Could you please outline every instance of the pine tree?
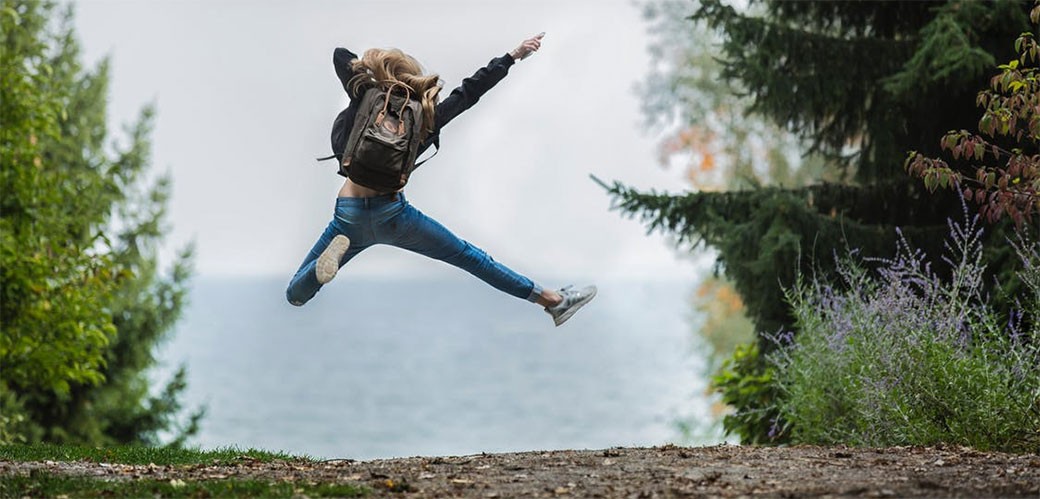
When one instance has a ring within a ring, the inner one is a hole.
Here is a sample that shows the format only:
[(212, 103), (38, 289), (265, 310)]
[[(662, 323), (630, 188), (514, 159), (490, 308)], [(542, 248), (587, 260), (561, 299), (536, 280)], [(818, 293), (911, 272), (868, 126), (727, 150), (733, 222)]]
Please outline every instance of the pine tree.
[(71, 9), (59, 13), (53, 1), (19, 0), (0, 4), (0, 188), (0, 324), (0, 441), (53, 441), (101, 445), (111, 443), (159, 443), (160, 433), (173, 433), (175, 442), (195, 431), (200, 411), (181, 422), (179, 396), (185, 387), (183, 366), (163, 389), (152, 395), (145, 372), (154, 364), (153, 351), (181, 314), (189, 275), (190, 249), (182, 251), (168, 272), (160, 272), (156, 249), (165, 233), (164, 212), (169, 193), (169, 179), (150, 175), (150, 134), (154, 112), (145, 107), (138, 121), (128, 128), (125, 145), (110, 143), (106, 124), (108, 61), (91, 71), (81, 68), (79, 49), (71, 27)]
[[(790, 326), (791, 320), (782, 296), (782, 287), (794, 284), (797, 275), (832, 274), (834, 253), (852, 249), (868, 256), (886, 256), (894, 250), (897, 227), (917, 246), (937, 255), (948, 218), (959, 215), (962, 203), (954, 194), (932, 194), (902, 169), (909, 150), (937, 156), (940, 147), (936, 139), (949, 129), (968, 128), (979, 118), (974, 96), (998, 62), (1014, 57), (1012, 42), (1028, 25), (1028, 2), (981, 2), (952, 0), (944, 2), (788, 2), (772, 0), (756, 2), (744, 13), (717, 0), (705, 0), (692, 8), (691, 22), (702, 22), (719, 31), (722, 41), (722, 77), (751, 101), (749, 112), (763, 116), (801, 138), (805, 153), (826, 158), (831, 177), (846, 180), (802, 187), (767, 187), (728, 192), (697, 192), (681, 195), (634, 191), (617, 182), (607, 188), (621, 212), (643, 218), (652, 229), (673, 233), (682, 241), (717, 248), (720, 266), (735, 284), (760, 332), (770, 334)], [(991, 269), (1004, 269), (1009, 255), (990, 254)], [(1002, 237), (996, 229), (990, 237)]]
[[(805, 158), (802, 162), (792, 161), (799, 153), (797, 137), (761, 116), (747, 114), (750, 99), (734, 93), (730, 85), (717, 77), (721, 70), (719, 37), (706, 26), (688, 21), (689, 0), (652, 0), (642, 4), (644, 17), (649, 25), (651, 68), (640, 87), (646, 126), (666, 132), (658, 147), (658, 162), (665, 168), (685, 167), (688, 186), (700, 191), (734, 190), (770, 186), (801, 186), (828, 178), (833, 173), (823, 168), (820, 157)], [(736, 292), (732, 282), (719, 273), (702, 277), (692, 301), (697, 315), (704, 318), (698, 332), (710, 344), (709, 365), (733, 355), (737, 345), (754, 339), (755, 327), (749, 318), (742, 299)]]

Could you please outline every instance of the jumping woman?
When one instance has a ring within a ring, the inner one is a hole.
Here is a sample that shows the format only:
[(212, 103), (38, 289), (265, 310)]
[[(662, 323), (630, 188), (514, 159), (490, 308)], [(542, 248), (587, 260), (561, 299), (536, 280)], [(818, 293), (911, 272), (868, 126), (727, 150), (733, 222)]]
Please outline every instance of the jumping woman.
[(340, 174), (347, 177), (338, 193), (333, 219), (308, 254), (290, 282), (285, 295), (291, 304), (301, 306), (314, 297), (323, 285), (331, 281), (339, 269), (363, 250), (377, 244), (391, 245), (448, 263), (467, 271), (499, 290), (542, 306), (558, 327), (596, 295), (595, 285), (578, 289), (568, 286), (558, 290), (545, 289), (528, 278), (495, 261), (483, 250), (463, 240), (407, 202), (402, 187), (388, 190), (376, 188), (350, 169), (349, 158), (344, 159), (348, 135), (353, 131), (358, 111), (366, 91), (379, 85), (388, 95), (396, 91), (421, 103), (421, 126), (418, 154), (439, 143), (441, 129), (464, 111), (507, 75), (510, 67), (538, 50), (543, 34), (524, 41), (514, 50), (491, 61), (468, 78), (445, 99), (439, 103), (440, 80), (437, 74), (426, 75), (416, 59), (396, 49), (369, 49), (360, 57), (345, 48), (336, 48), (333, 57), (334, 68), (351, 102), (337, 118), (333, 127), (332, 139), (334, 156), (341, 161)]

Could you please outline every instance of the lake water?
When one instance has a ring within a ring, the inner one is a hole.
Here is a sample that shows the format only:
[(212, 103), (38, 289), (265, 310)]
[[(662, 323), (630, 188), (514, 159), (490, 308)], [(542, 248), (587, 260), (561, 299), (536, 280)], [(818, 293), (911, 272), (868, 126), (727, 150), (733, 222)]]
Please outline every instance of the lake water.
[(554, 328), (548, 315), (535, 306), (496, 291), (466, 274), (441, 278), (420, 280), (336, 279), (305, 307), (295, 309), (284, 301), (285, 278), (196, 279), (188, 308), (172, 339), (160, 351), (160, 377), (182, 361), (189, 366), (189, 385), (184, 400), (189, 408), (204, 404), (209, 408), (200, 433), (190, 443), (209, 448), (232, 445), (284, 451), (316, 457), (366, 459), (424, 455), (461, 455), (490, 452), (712, 442), (683, 440), (677, 421), (707, 422), (710, 408), (705, 396), (704, 361), (691, 327), (690, 282), (599, 282), (599, 296), (562, 327)]

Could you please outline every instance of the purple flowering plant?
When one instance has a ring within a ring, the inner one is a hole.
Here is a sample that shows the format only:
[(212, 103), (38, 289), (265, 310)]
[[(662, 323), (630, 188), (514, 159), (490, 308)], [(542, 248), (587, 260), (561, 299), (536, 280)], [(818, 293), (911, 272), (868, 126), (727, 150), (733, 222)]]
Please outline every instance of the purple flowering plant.
[(777, 335), (778, 347), (768, 359), (777, 371), (780, 418), (794, 443), (841, 444), (868, 446), (957, 444), (982, 449), (1040, 452), (1040, 249), (1022, 233), (1012, 243), (1021, 262), (1017, 275), (1027, 291), (1015, 297), (1016, 309), (1007, 313), (995, 309), (986, 293), (979, 217), (969, 217), (965, 206), (964, 222), (949, 222), (949, 233), (941, 261), (949, 272), (937, 273), (927, 256), (900, 237), (893, 259), (866, 259), (850, 253), (837, 258), (840, 281), (833, 283), (805, 277), (785, 292), (794, 312), (796, 335)]

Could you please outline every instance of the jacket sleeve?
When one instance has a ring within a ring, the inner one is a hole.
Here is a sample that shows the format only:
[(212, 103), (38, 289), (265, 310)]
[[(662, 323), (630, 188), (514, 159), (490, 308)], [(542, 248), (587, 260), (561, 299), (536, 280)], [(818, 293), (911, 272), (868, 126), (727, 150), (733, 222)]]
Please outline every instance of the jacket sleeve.
[(440, 102), (435, 109), (435, 128), (434, 133), (438, 133), (440, 129), (464, 111), (471, 107), (489, 90), (506, 76), (510, 67), (515, 63), (514, 58), (507, 54), (491, 60), (488, 65), (478, 70), (471, 76), (463, 80), (460, 86), (454, 89), (449, 96)]
[(344, 48), (335, 48), (333, 56), (333, 62), (336, 73), (349, 97), (352, 100), (357, 97), (350, 87), (349, 82), (355, 74), (351, 62), (359, 57), (349, 50)]

